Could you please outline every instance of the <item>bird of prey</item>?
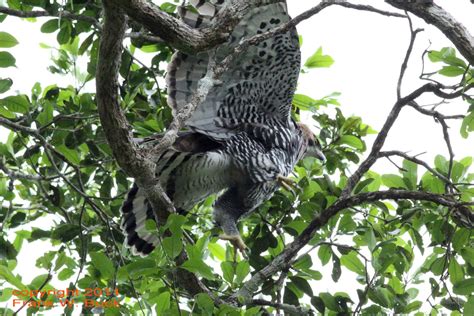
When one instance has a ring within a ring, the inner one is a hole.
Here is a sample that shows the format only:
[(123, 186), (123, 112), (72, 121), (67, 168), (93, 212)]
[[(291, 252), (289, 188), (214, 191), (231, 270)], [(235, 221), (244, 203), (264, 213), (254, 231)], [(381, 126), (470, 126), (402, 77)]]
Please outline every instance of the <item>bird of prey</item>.
[[(220, 193), (213, 206), (213, 217), (224, 233), (219, 237), (230, 241), (237, 249), (244, 251), (246, 247), (236, 225), (237, 221), (254, 211), (261, 203), (269, 199), (280, 186), (287, 188), (293, 184), (287, 177), (301, 158), (307, 154), (324, 160), (319, 143), (307, 126), (294, 121), (291, 115), (291, 106), (300, 70), (300, 56), (299, 41), (296, 29), (292, 29), (286, 33), (278, 34), (250, 48), (235, 58), (232, 64), (220, 77), (221, 84), (212, 87), (204, 101), (200, 104), (186, 124), (187, 131), (181, 132), (173, 146), (156, 158), (156, 176), (178, 210), (188, 211), (197, 203), (212, 194)], [(177, 51), (173, 56), (167, 72), (168, 102), (175, 114), (188, 104), (197, 89), (199, 80), (205, 76), (209, 62), (209, 53), (205, 52), (193, 55)], [(126, 236), (126, 243), (134, 254), (147, 255), (159, 244), (158, 237), (145, 229), (145, 220), (155, 220), (153, 210), (143, 191), (135, 184), (129, 192), (122, 206), (123, 219), (121, 226)], [(227, 42), (215, 48), (214, 57), (218, 61), (229, 55), (242, 39), (269, 31), (290, 20), (285, 3), (268, 0), (268, 4), (251, 9), (234, 29)], [(186, 7), (178, 7), (178, 14), (184, 22), (195, 29), (209, 25), (218, 12), (229, 0), (190, 0), (196, 10)]]

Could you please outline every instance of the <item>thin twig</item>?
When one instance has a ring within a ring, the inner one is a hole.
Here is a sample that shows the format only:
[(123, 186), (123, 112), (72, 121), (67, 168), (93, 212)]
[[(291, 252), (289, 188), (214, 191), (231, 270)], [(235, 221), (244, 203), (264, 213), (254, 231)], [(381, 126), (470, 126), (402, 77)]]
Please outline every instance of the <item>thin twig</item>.
[(251, 301), (249, 305), (264, 306), (268, 306), (273, 307), (277, 309), (284, 310), (285, 314), (298, 315), (306, 315), (310, 312), (307, 308), (299, 306), (296, 306), (288, 304), (271, 302), (266, 300), (260, 299), (255, 299)]
[(446, 183), (451, 184), (452, 186), (452, 184), (451, 180), (431, 167), (424, 161), (400, 151), (386, 151), (384, 152), (380, 152), (378, 156), (379, 157), (383, 157), (398, 156), (422, 166), (425, 168), (434, 175)]
[(409, 46), (405, 55), (405, 56), (404, 60), (400, 68), (400, 73), (397, 85), (397, 98), (400, 99), (401, 97), (401, 87), (406, 69), (407, 69), (409, 59), (412, 52), (414, 43), (416, 39), (417, 34), (422, 31), (424, 30), (422, 29), (418, 29), (414, 30), (413, 27), (412, 21), (409, 15), (405, 12), (406, 16), (408, 20), (411, 37), (410, 38)]
[(53, 14), (49, 12), (45, 11), (25, 11), (17, 10), (2, 6), (0, 6), (0, 13), (1, 13), (22, 18), (49, 17), (57, 17), (62, 19), (75, 20), (87, 22), (94, 26), (99, 30), (101, 29), (100, 23), (95, 18), (82, 14), (75, 14), (65, 10), (56, 12), (58, 13)]
[[(51, 269), (51, 267), (48, 272), (48, 274), (46, 278), (37, 290), (39, 292), (47, 285), (52, 278)], [(28, 300), (23, 303), (21, 307), (16, 310), (13, 314), (14, 316), (18, 314), (24, 307), (28, 305), (28, 303), (32, 301), (33, 300), (33, 296), (30, 296)]]

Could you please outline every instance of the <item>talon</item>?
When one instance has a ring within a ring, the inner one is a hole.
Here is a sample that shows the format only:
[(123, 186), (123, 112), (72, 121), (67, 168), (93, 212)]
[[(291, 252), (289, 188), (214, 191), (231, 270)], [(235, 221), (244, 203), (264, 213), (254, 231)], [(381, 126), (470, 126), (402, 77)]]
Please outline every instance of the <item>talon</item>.
[(278, 174), (277, 179), (278, 184), (288, 191), (292, 193), (294, 195), (296, 195), (294, 191), (295, 187), (296, 189), (297, 182), (292, 179), (285, 177), (281, 175), (279, 175)]
[(233, 235), (221, 234), (219, 237), (220, 239), (229, 241), (233, 246), (241, 252), (244, 257), (248, 257), (247, 256), (248, 247), (245, 244), (240, 235)]

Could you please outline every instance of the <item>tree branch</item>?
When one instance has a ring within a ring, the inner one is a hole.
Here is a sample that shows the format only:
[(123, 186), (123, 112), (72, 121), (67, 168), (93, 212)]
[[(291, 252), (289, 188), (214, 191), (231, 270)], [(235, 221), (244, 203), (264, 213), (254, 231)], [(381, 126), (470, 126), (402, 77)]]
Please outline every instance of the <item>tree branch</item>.
[(311, 222), (299, 236), (282, 251), (279, 255), (274, 258), (272, 262), (252, 276), (252, 278), (243, 284), (240, 290), (233, 294), (230, 299), (235, 300), (240, 299), (246, 301), (250, 300), (253, 295), (264, 281), (282, 269), (311, 239), (315, 231), (326, 225), (329, 220), (339, 212), (344, 209), (360, 205), (366, 203), (372, 203), (377, 201), (390, 199), (393, 200), (402, 200), (407, 199), (411, 200), (432, 202), (449, 207), (457, 207), (469, 205), (474, 205), (474, 202), (468, 203), (458, 202), (453, 200), (452, 196), (436, 194), (419, 191), (395, 190), (388, 190), (386, 191), (379, 191), (359, 194), (352, 196), (341, 198), (318, 215)]
[(0, 6), (0, 13), (1, 13), (22, 18), (48, 17), (56, 17), (71, 20), (85, 21), (96, 27), (99, 31), (101, 29), (100, 24), (95, 18), (81, 14), (75, 14), (65, 10), (59, 12), (55, 14), (50, 13), (46, 11), (25, 11), (17, 10), (2, 6)]
[(429, 166), (426, 162), (419, 159), (415, 157), (407, 155), (406, 153), (399, 151), (387, 151), (383, 152), (380, 152), (378, 156), (380, 158), (384, 157), (397, 156), (401, 157), (405, 159), (413, 162), (424, 167), (434, 175), (446, 183), (452, 185), (452, 182), (445, 176)]
[[(146, 195), (152, 205), (158, 223), (165, 223), (170, 212), (174, 212), (173, 204), (167, 198), (163, 190), (154, 176), (155, 172), (155, 162), (149, 159), (146, 153), (136, 146), (131, 136), (131, 129), (120, 106), (118, 91), (118, 70), (121, 62), (122, 42), (127, 24), (127, 20), (124, 13), (113, 0), (104, 0), (104, 23), (100, 45), (96, 78), (96, 95), (100, 119), (109, 144), (118, 163), (128, 175), (134, 177), (140, 188), (144, 190)], [(201, 292), (206, 292), (218, 302), (220, 302), (195, 275), (181, 268), (176, 275), (180, 284), (191, 296)], [(178, 258), (178, 264), (183, 262), (188, 258), (183, 251)]]
[(474, 65), (474, 38), (466, 27), (459, 22), (451, 15), (441, 7), (436, 4), (431, 0), (417, 1), (384, 0), (389, 4), (397, 8), (408, 11), (422, 19), (427, 23), (435, 26), (451, 41), (471, 65)]
[[(11, 170), (6, 167), (3, 162), (1, 158), (0, 160), (0, 170), (1, 170), (11, 179), (23, 179), (32, 181), (36, 181), (47, 180), (46, 178), (38, 175), (35, 175), (27, 174)], [(49, 178), (52, 179), (57, 178), (57, 176), (55, 177)]]
[(243, 0), (235, 0), (228, 4), (218, 13), (211, 26), (199, 29), (192, 28), (180, 20), (164, 12), (150, 2), (143, 0), (118, 0), (115, 4), (119, 7), (131, 18), (145, 26), (148, 30), (175, 48), (183, 52), (194, 53), (207, 50), (225, 41), (235, 27), (250, 8), (276, 2), (281, 2), (284, 0), (255, 0), (251, 1)]

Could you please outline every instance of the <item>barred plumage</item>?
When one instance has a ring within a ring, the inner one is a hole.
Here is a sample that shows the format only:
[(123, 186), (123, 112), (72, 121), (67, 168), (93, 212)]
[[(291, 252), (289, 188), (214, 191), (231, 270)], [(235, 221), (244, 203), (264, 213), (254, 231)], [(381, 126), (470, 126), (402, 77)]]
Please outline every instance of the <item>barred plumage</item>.
[[(252, 47), (237, 57), (230, 68), (221, 75), (222, 84), (211, 88), (207, 97), (198, 107), (186, 124), (190, 131), (181, 133), (172, 148), (157, 158), (156, 175), (177, 209), (188, 210), (208, 196), (223, 191), (214, 204), (214, 218), (224, 231), (223, 239), (228, 239), (241, 250), (245, 247), (236, 226), (238, 220), (251, 212), (274, 193), (280, 185), (286, 186), (289, 182), (286, 177), (310, 146), (317, 157), (323, 158), (319, 145), (307, 127), (291, 120), (291, 101), (295, 90), (300, 67), (300, 54), (297, 32), (293, 29), (286, 33), (277, 35)], [(168, 103), (175, 113), (189, 103), (200, 79), (205, 76), (209, 60), (208, 52), (193, 55), (177, 52), (170, 62), (166, 79), (168, 87)], [(289, 21), (285, 3), (271, 1), (266, 5), (252, 9), (238, 24), (226, 42), (215, 49), (215, 58), (219, 61), (226, 57), (242, 39), (265, 32)], [(127, 237), (127, 245), (140, 254), (148, 254), (157, 244), (159, 239), (143, 230), (146, 218), (154, 220), (151, 208), (142, 191), (134, 185), (122, 207), (124, 215), (122, 226)], [(226, 2), (222, 0), (190, 0), (199, 13), (180, 7), (178, 13), (185, 23), (196, 28), (208, 25)]]

